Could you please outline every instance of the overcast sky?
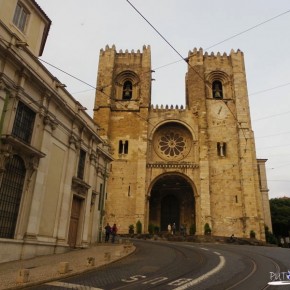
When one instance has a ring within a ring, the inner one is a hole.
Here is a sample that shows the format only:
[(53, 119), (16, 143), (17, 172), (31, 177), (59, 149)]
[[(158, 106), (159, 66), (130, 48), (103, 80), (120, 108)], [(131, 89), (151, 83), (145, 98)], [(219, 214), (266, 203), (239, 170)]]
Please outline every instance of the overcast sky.
[[(202, 47), (205, 51), (212, 52), (230, 53), (231, 49), (244, 51), (252, 124), (256, 139), (257, 158), (267, 158), (267, 173), (270, 198), (290, 195), (290, 4), (289, 0), (221, 0), (217, 1), (209, 0), (129, 0), (172, 45), (185, 58), (194, 47)], [(95, 87), (100, 49), (115, 44), (117, 50), (142, 50), (143, 44), (151, 46), (153, 75), (152, 100), (153, 104), (181, 105), (185, 103), (185, 74), (188, 68), (178, 55), (148, 24), (130, 5), (126, 0), (36, 0), (41, 7), (52, 21), (51, 27), (42, 59)], [(69, 92), (83, 105), (88, 108), (88, 115), (93, 115), (94, 98), (95, 94), (94, 89), (51, 67), (46, 65), (51, 72), (62, 82), (66, 84)]]

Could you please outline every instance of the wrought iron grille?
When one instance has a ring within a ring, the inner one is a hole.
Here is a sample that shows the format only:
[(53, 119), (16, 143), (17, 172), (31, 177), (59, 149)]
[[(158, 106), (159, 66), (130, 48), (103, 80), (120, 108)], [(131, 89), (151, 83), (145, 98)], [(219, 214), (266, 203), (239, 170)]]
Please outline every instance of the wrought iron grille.
[(23, 103), (19, 102), (18, 105), (14, 122), (12, 133), (12, 135), (18, 138), (27, 143), (30, 143), (31, 138), (33, 131), (35, 116), (35, 112), (33, 112), (30, 108), (23, 104)]
[(0, 238), (13, 238), (15, 230), (18, 214), (21, 199), (25, 177), (26, 171), (24, 163), (22, 159), (19, 156), (15, 155), (6, 164), (0, 188)]

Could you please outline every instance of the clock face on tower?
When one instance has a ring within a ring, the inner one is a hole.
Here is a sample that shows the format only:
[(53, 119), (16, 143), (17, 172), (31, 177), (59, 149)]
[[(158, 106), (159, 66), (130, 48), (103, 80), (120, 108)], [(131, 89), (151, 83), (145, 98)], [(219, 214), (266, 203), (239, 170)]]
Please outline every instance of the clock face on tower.
[(226, 118), (230, 112), (228, 107), (227, 106), (224, 102), (225, 101), (217, 101), (219, 102), (214, 102), (216, 103), (212, 105), (211, 109), (211, 113), (212, 117), (216, 118), (221, 120)]

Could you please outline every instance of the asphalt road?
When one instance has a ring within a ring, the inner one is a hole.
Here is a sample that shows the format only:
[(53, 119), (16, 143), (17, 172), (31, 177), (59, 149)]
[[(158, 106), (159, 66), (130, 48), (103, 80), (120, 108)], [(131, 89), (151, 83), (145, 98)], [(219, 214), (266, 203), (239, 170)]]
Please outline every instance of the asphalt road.
[[(286, 290), (290, 289), (290, 285), (285, 285), (289, 281), (287, 277), (288, 269), (290, 272), (290, 249), (284, 249), (280, 248), (218, 244), (175, 243), (171, 242), (134, 240), (137, 249), (133, 254), (117, 262), (80, 275), (38, 286), (30, 289), (82, 289), (86, 290), (133, 289), (170, 289), (174, 290), (193, 289), (204, 289), (225, 290), (232, 289), (243, 290), (278, 289)], [(279, 283), (284, 285), (269, 285), (269, 281), (273, 283), (276, 278), (275, 284)]]

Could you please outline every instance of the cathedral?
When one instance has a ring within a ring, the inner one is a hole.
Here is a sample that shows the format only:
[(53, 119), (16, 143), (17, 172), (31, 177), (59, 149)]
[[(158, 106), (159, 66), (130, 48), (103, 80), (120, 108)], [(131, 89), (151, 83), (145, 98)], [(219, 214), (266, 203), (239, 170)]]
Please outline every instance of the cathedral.
[(114, 45), (100, 51), (94, 111), (94, 120), (101, 127), (100, 136), (109, 142), (114, 160), (110, 166), (108, 183), (105, 192), (104, 223), (117, 224), (120, 233), (127, 233), (130, 225), (142, 224), (142, 233), (147, 233), (150, 226), (163, 231), (167, 231), (167, 225), (175, 223), (178, 232), (182, 226), (186, 228), (188, 234), (191, 228), (197, 235), (205, 234), (205, 227), (209, 226), (212, 236), (226, 236), (248, 237), (254, 232), (257, 239), (265, 240), (265, 225), (272, 229), (269, 205), (265, 165), (266, 159), (256, 159), (254, 134), (252, 130), (243, 53), (239, 50), (221, 54), (208, 53), (196, 48), (190, 51), (186, 60), (188, 68), (185, 78), (185, 106), (160, 105), (151, 105), (151, 89), (152, 75), (150, 46), (144, 46), (141, 51), (117, 51)]

